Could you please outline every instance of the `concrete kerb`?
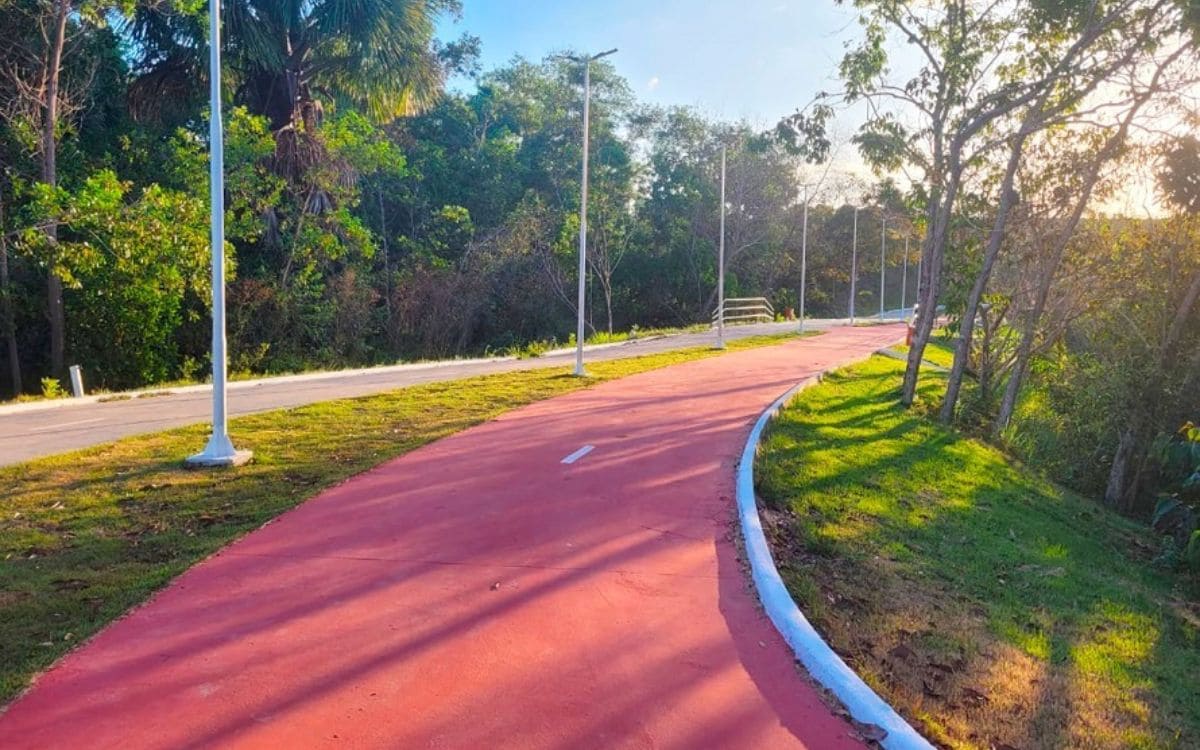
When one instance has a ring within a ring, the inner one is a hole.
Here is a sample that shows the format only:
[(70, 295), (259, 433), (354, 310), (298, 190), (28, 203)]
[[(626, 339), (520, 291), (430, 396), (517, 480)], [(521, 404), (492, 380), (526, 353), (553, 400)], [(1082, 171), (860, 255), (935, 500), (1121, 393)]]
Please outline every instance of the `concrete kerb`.
[[(519, 358), (512, 356), (456, 359), (426, 362), (406, 363), (365, 368), (324, 371), (230, 381), (227, 386), (230, 391), (284, 383), (316, 381), (350, 376), (387, 374), (393, 372), (419, 371), (454, 366), (512, 361)], [(0, 415), (23, 412), (45, 410), (110, 401), (155, 397), (153, 396), (183, 394), (212, 391), (210, 382), (192, 385), (148, 388), (131, 391), (98, 394), (76, 398), (51, 399), (14, 404), (0, 405)]]
[[(515, 356), (497, 356), (396, 364), (364, 368), (325, 371), (230, 381), (227, 386), (230, 391), (262, 386), (366, 375), (376, 375), (400, 372), (420, 371), (455, 366), (515, 361), (520, 358)], [(97, 394), (76, 398), (47, 399), (22, 403), (0, 405), (0, 416), (8, 414), (55, 409), (96, 403), (154, 397), (161, 394), (177, 395), (212, 391), (210, 383), (141, 389), (133, 391)], [(584, 346), (585, 353), (625, 346), (631, 344), (666, 338), (666, 335), (654, 335), (631, 340)], [(540, 354), (544, 358), (574, 354), (574, 347), (551, 350)]]
[[(514, 361), (520, 358), (515, 355), (407, 363), (355, 369), (324, 371), (229, 381), (228, 387), (231, 391), (268, 385), (314, 381), (350, 376), (387, 374), (392, 372), (419, 371), (454, 366)], [(211, 392), (211, 384), (201, 384), (179, 386), (151, 387), (131, 391), (95, 394), (78, 398), (47, 399), (20, 403), (0, 404), (0, 416), (11, 414), (50, 410), (111, 401), (115, 402), (156, 396)], [(656, 334), (623, 341), (585, 345), (584, 352), (591, 352), (691, 334)], [(574, 347), (567, 347), (541, 353), (540, 358), (566, 356), (574, 353)]]
[(767, 615), (811, 676), (837, 698), (856, 721), (877, 726), (887, 732), (880, 744), (887, 750), (932, 750), (933, 746), (862, 680), (829, 646), (806, 618), (788, 592), (777, 569), (762, 527), (755, 496), (753, 466), (765, 428), (794, 397), (805, 389), (821, 381), (821, 375), (801, 382), (786, 392), (761, 414), (747, 438), (737, 471), (736, 484), (736, 501), (747, 557), (758, 596)]

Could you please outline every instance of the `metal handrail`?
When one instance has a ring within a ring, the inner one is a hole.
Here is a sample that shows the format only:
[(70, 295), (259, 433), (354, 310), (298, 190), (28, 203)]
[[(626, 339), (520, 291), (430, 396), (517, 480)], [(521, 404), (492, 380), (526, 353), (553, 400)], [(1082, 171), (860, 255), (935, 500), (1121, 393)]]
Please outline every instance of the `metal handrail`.
[(753, 298), (732, 298), (726, 299), (723, 308), (719, 307), (712, 312), (711, 319), (712, 325), (716, 326), (718, 319), (722, 318), (727, 325), (732, 322), (769, 322), (775, 320), (775, 310), (765, 297), (755, 297)]

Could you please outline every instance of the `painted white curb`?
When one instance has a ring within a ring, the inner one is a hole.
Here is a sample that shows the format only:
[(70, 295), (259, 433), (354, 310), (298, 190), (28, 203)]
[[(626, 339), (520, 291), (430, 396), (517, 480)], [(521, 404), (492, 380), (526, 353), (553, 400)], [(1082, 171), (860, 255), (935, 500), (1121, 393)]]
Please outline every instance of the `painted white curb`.
[[(268, 376), (247, 380), (235, 380), (227, 382), (227, 389), (232, 391), (269, 385), (284, 384), (333, 379), (421, 371), (457, 366), (506, 362), (518, 359), (515, 355), (467, 359), (455, 359), (386, 365), (365, 368), (319, 371), (286, 375)], [(161, 395), (175, 395), (211, 392), (212, 383), (200, 383), (195, 385), (150, 387), (129, 391), (97, 394), (76, 398), (47, 399), (22, 403), (0, 405), (0, 415), (64, 408), (88, 404), (124, 401)]]
[[(488, 357), (453, 359), (406, 363), (351, 369), (319, 371), (286, 375), (264, 376), (253, 379), (228, 381), (227, 388), (232, 391), (263, 386), (366, 376), (376, 376), (470, 365), (502, 363), (519, 360), (518, 356), (493, 356)], [(94, 394), (76, 398), (47, 399), (11, 404), (0, 404), (0, 416), (11, 414), (66, 408), (88, 404), (124, 401), (163, 394), (175, 395), (211, 392), (211, 382), (191, 385), (148, 387), (130, 391)], [(694, 334), (671, 334), (640, 337), (636, 339), (600, 344), (585, 345), (584, 352), (590, 352), (619, 347), (665, 338)], [(543, 359), (575, 354), (576, 348), (570, 347), (543, 352), (539, 357)]]
[(803, 381), (789, 390), (760, 415), (747, 439), (737, 472), (736, 497), (739, 518), (753, 580), (763, 607), (777, 629), (792, 648), (797, 658), (816, 681), (834, 694), (856, 721), (879, 726), (887, 732), (881, 745), (888, 750), (933, 750), (933, 746), (867, 685), (824, 641), (791, 598), (775, 566), (758, 513), (754, 487), (753, 464), (765, 427), (796, 394), (820, 381), (820, 376)]

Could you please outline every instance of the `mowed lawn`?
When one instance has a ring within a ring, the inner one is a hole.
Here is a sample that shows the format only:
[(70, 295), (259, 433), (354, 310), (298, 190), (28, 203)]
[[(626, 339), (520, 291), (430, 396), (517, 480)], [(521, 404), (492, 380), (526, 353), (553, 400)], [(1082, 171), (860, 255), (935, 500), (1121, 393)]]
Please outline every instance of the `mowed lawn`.
[[(904, 363), (878, 356), (826, 378), (824, 383), (802, 393), (771, 428), (756, 467), (760, 500), (780, 572), (803, 610), (846, 661), (932, 741), (956, 748), (1200, 748), (1200, 643), (1196, 602), (1178, 581), (1151, 566), (1158, 544), (1146, 530), (1011, 463), (998, 450), (937, 425), (918, 409), (902, 410), (897, 400)], [(942, 375), (926, 373), (922, 393), (925, 403), (935, 402), (943, 388)]]
[[(243, 417), (232, 421), (231, 430), (239, 446), (255, 450), (254, 463), (239, 470), (187, 471), (181, 461), (204, 445), (208, 428), (197, 426), (122, 440), (113, 444), (0, 469), (0, 704), (14, 697), (37, 672), (205, 556), (333, 484), (432, 441), (493, 418), (510, 409), (612, 379), (720, 353), (710, 348), (698, 348), (588, 365), (589, 379), (577, 379), (560, 369), (524, 371), (413, 387), (369, 397), (336, 401)], [(779, 343), (795, 335), (753, 337), (728, 343), (729, 351)]]

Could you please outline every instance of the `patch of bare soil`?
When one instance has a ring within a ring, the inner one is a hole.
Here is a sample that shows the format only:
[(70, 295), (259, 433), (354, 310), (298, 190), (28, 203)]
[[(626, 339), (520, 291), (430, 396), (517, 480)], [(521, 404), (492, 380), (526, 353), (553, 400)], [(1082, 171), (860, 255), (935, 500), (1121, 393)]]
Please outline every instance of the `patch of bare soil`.
[(1129, 748), (1127, 727), (1145, 722), (1137, 696), (1113, 696), (1111, 688), (1080, 676), (1067, 660), (1038, 659), (1003, 641), (988, 626), (985, 607), (950, 591), (929, 577), (912, 575), (909, 570), (879, 555), (858, 557), (818, 555), (805, 548), (797, 519), (789, 513), (760, 507), (765, 529), (781, 574), (798, 604), (838, 654), (928, 739), (941, 747), (992, 750), (1045, 750), (1068, 747), (1105, 749)]

